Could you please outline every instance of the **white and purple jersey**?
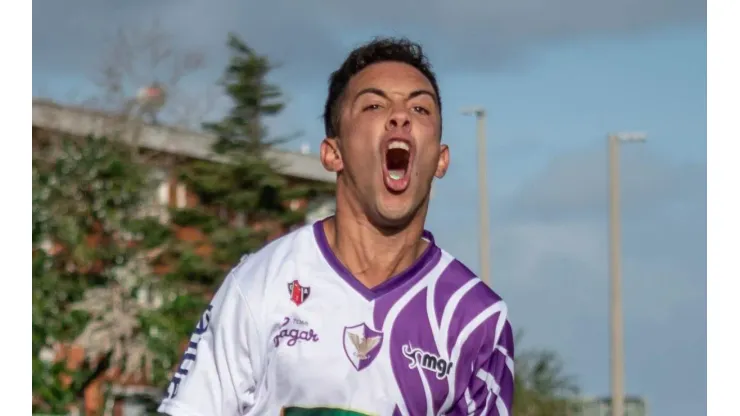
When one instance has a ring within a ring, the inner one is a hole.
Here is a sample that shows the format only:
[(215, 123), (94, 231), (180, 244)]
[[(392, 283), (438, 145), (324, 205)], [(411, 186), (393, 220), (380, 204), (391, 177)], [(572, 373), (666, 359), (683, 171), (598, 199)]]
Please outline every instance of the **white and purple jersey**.
[(424, 238), (430, 242), (426, 250), (408, 270), (369, 290), (352, 276), (330, 250), (321, 220), (282, 237), (244, 260), (232, 270), (196, 327), (181, 365), (158, 411), (174, 416), (301, 415), (510, 415), (513, 397), (514, 365), (513, 337), (505, 302), (466, 267), (435, 245), (432, 235), (425, 231)]

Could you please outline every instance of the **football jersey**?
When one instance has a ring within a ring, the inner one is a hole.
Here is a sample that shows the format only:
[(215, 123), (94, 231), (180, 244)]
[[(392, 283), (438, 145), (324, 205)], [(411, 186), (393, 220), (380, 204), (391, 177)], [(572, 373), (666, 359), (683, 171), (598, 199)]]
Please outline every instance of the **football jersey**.
[(174, 376), (159, 411), (173, 416), (300, 415), (509, 415), (511, 410), (514, 378), (513, 337), (504, 301), (453, 256), (436, 246), (432, 233), (423, 232), (429, 246), (411, 267), (374, 288), (367, 288), (354, 277), (329, 248), (322, 220), (277, 239), (245, 259), (231, 271), (197, 325), (180, 366)]

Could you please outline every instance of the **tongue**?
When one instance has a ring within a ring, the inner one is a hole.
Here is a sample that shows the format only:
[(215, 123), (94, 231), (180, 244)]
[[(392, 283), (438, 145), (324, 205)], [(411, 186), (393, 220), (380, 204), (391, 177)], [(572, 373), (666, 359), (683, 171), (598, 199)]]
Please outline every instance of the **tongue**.
[(405, 169), (390, 169), (384, 179), (385, 184), (388, 189), (394, 192), (402, 192), (408, 187), (409, 183), (409, 178)]

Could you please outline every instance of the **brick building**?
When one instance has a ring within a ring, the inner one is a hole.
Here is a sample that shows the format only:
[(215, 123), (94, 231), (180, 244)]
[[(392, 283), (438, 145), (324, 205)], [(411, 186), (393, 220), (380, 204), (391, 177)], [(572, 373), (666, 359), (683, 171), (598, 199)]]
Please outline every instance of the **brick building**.
[[(147, 208), (150, 214), (159, 215), (162, 221), (168, 221), (168, 207), (191, 207), (198, 205), (198, 197), (188, 190), (186, 185), (177, 181), (172, 168), (179, 162), (189, 159), (207, 160), (219, 163), (224, 161), (212, 155), (210, 149), (215, 137), (199, 132), (158, 125), (151, 125), (125, 119), (113, 114), (79, 107), (63, 106), (47, 100), (33, 99), (33, 144), (34, 150), (61, 136), (85, 136), (90, 134), (110, 137), (136, 145), (153, 165), (155, 178), (159, 184), (155, 198)], [(90, 381), (84, 392), (84, 406), (86, 414), (98, 414), (103, 409), (116, 416), (144, 415), (144, 403), (151, 397), (159, 398), (161, 391), (141, 383), (119, 380), (106, 376)], [(334, 183), (334, 175), (324, 170), (317, 157), (306, 152), (273, 151), (268, 155), (276, 160), (280, 172), (292, 183)], [(329, 215), (333, 212), (333, 195), (322, 195), (311, 201), (301, 200), (291, 201), (293, 209), (308, 208), (308, 221)], [(72, 366), (81, 364), (85, 353), (77, 347), (61, 348), (55, 354), (57, 359), (64, 359)], [(219, 212), (236, 226), (251, 223), (244, 212)], [(178, 230), (178, 236), (185, 239), (197, 238), (192, 230)], [(112, 400), (105, 401), (103, 391), (104, 385), (110, 385)]]

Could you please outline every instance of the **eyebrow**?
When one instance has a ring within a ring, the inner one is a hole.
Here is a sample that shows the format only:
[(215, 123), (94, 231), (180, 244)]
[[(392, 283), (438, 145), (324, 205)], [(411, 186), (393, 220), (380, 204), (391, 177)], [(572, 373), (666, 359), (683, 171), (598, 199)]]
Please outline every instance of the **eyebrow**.
[[(379, 96), (386, 99), (389, 99), (388, 95), (382, 90), (373, 87), (369, 87), (362, 90), (358, 92), (355, 96), (354, 101), (363, 95), (367, 94), (371, 94)], [(422, 95), (427, 95), (437, 102), (437, 98), (435, 94), (431, 91), (424, 89), (413, 90), (408, 96), (407, 99), (412, 99)]]

